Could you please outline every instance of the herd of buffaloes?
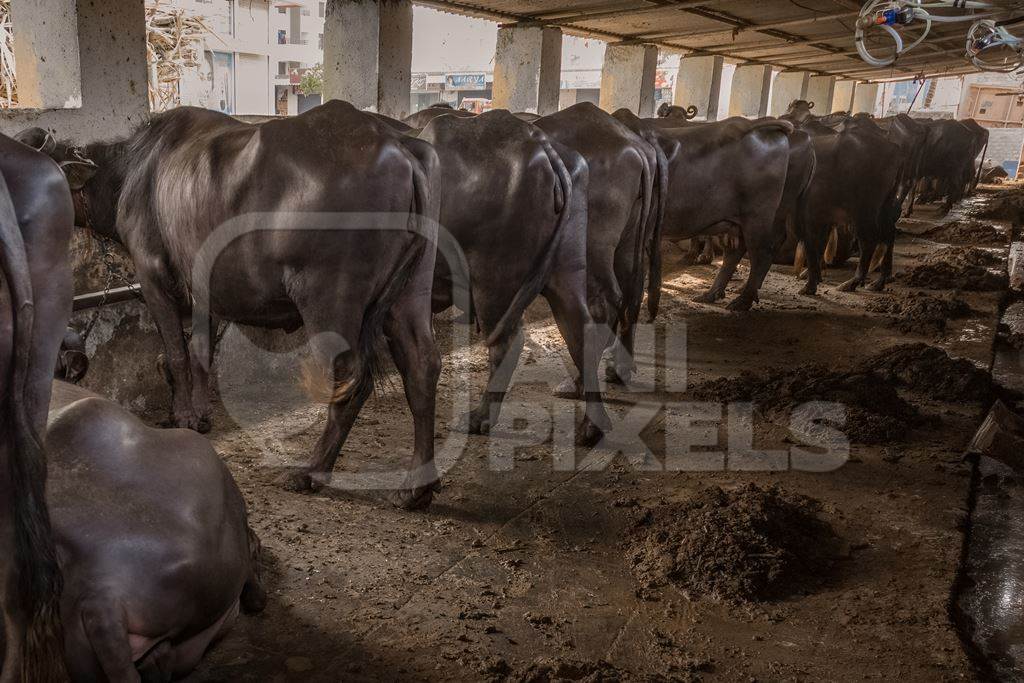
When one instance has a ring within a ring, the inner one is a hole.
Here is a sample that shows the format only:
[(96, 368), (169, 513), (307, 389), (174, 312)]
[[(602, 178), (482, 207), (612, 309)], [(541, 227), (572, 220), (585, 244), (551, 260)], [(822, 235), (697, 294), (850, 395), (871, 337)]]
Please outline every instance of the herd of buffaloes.
[[(260, 542), (247, 523), (245, 500), (205, 436), (212, 420), (208, 383), (216, 320), (291, 331), (304, 326), (332, 392), (327, 425), (305, 467), (291, 472), (283, 484), (294, 492), (322, 488), (379, 373), (377, 356), (386, 346), (401, 377), (414, 423), (414, 444), (405, 484), (391, 499), (405, 510), (428, 506), (440, 485), (434, 463), (435, 404), (441, 359), (433, 334), (432, 315), (456, 306), (486, 339), (491, 377), (478, 403), (455, 428), (486, 435), (494, 423), (523, 344), (523, 313), (538, 296), (547, 300), (577, 372), (558, 392), (586, 403), (576, 442), (594, 446), (611, 425), (599, 391), (598, 369), (607, 350), (606, 381), (630, 383), (634, 333), (643, 308), (657, 317), (661, 286), (660, 241), (691, 239), (701, 259), (724, 247), (723, 264), (701, 302), (721, 300), (741, 258), (749, 258), (749, 277), (728, 309), (749, 310), (772, 263), (796, 263), (807, 272), (801, 295), (815, 295), (824, 268), (859, 251), (859, 266), (840, 288), (882, 290), (892, 275), (895, 223), (919, 201), (942, 202), (946, 211), (977, 184), (976, 160), (989, 134), (974, 122), (813, 113), (813, 103), (797, 100), (778, 118), (694, 122), (694, 111), (664, 105), (655, 119), (580, 103), (547, 117), (497, 110), (478, 115), (437, 105), (400, 121), (332, 101), (296, 117), (249, 124), (216, 112), (185, 107), (154, 115), (126, 139), (82, 145), (37, 128), (0, 140), (0, 416), (0, 527), (0, 680), (167, 681), (187, 674), (241, 612), (258, 612), (267, 601), (260, 577)], [(131, 256), (146, 304), (163, 340), (174, 430), (151, 428), (120, 406), (63, 380), (81, 373), (81, 351), (64, 344), (73, 295), (68, 244), (75, 226), (119, 242)], [(213, 233), (237, 226), (221, 246), (202, 292), (192, 282)], [(358, 229), (302, 230), (310, 214), (358, 218)], [(256, 230), (231, 219), (260, 215)], [(347, 339), (345, 351), (317, 339)]]

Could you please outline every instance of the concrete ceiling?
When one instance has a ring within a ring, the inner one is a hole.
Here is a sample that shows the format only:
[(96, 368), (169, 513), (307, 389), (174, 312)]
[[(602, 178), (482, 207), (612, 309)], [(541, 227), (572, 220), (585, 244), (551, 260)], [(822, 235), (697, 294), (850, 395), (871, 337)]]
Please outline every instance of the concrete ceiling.
[[(718, 55), (747, 64), (769, 64), (777, 68), (861, 80), (883, 80), (906, 79), (924, 75), (954, 75), (978, 71), (964, 58), (965, 36), (971, 22), (934, 24), (927, 40), (903, 56), (894, 66), (878, 68), (863, 62), (854, 48), (854, 27), (862, 2), (857, 0), (578, 0), (413, 0), (419, 4), (451, 12), (490, 19), (505, 24), (539, 24), (559, 26), (567, 33), (593, 37), (611, 42), (650, 43), (670, 51), (699, 55)], [(871, 30), (867, 44), (872, 53), (881, 56), (891, 51), (892, 41), (880, 31)], [(1006, 4), (1024, 6), (1012, 0)]]

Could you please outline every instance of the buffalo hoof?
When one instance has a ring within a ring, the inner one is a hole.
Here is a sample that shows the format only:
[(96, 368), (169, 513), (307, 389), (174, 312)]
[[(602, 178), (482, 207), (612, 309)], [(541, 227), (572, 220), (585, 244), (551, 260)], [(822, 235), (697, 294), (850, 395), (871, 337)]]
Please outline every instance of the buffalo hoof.
[(407, 511), (421, 510), (429, 507), (432, 502), (435, 490), (439, 490), (439, 485), (436, 483), (430, 485), (405, 489), (400, 489), (392, 492), (389, 498), (391, 503), (398, 508)]
[(811, 283), (807, 283), (799, 290), (798, 294), (805, 296), (815, 296), (817, 293), (817, 285), (812, 285)]
[(710, 265), (713, 261), (712, 257), (702, 254), (696, 258), (695, 263), (699, 265)]
[(282, 482), (283, 488), (287, 491), (298, 493), (318, 492), (324, 485), (315, 479), (310, 471), (306, 470), (299, 470), (301, 471), (291, 472), (286, 475)]
[(713, 304), (718, 301), (722, 297), (717, 294), (718, 293), (713, 291), (709, 291), (697, 296), (691, 300), (697, 303)]
[(882, 277), (875, 280), (867, 287), (868, 290), (874, 292), (883, 292), (887, 283), (887, 278)]
[(454, 429), (459, 432), (478, 435), (485, 435), (489, 434), (491, 426), (489, 419), (481, 417), (477, 411), (473, 410), (463, 415)]
[(612, 365), (607, 365), (605, 373), (605, 378), (607, 383), (625, 386), (630, 383), (632, 373), (630, 370), (620, 369), (616, 366)]
[(726, 307), (728, 311), (739, 312), (749, 311), (754, 303), (752, 299), (741, 295), (734, 299)]
[(604, 433), (599, 427), (589, 420), (585, 420), (577, 430), (575, 438), (575, 446), (582, 447), (590, 448), (595, 446), (602, 440)]
[[(172, 415), (169, 423), (173, 428), (187, 429), (201, 433), (207, 433), (202, 431), (201, 420), (194, 414), (186, 415)], [(208, 425), (206, 431), (210, 431)]]
[(570, 378), (565, 378), (554, 391), (553, 395), (558, 398), (575, 399), (582, 398), (582, 392), (581, 388), (576, 381)]
[(209, 416), (205, 416), (198, 418), (197, 428), (196, 431), (201, 434), (207, 434), (211, 431), (212, 427), (212, 418)]
[(844, 292), (853, 292), (861, 285), (861, 281), (856, 278), (854, 278), (844, 282), (838, 286), (837, 290)]

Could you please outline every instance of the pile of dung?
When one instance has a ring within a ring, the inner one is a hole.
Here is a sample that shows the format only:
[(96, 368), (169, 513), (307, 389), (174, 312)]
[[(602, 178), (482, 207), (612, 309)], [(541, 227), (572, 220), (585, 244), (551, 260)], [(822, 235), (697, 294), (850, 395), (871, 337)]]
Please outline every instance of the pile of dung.
[(903, 438), (911, 426), (920, 422), (920, 416), (916, 409), (900, 397), (891, 383), (867, 367), (850, 372), (836, 371), (821, 365), (807, 365), (788, 370), (770, 370), (763, 374), (748, 372), (734, 378), (722, 378), (706, 382), (695, 387), (691, 393), (697, 400), (726, 403), (735, 402), (752, 402), (756, 408), (765, 413), (783, 413), (800, 404), (816, 401), (838, 403), (844, 406), (847, 420), (841, 430), (850, 441), (865, 444), (886, 443)]
[(994, 225), (984, 222), (970, 219), (948, 222), (929, 230), (921, 235), (931, 240), (959, 244), (1005, 245), (1008, 237)]
[(976, 218), (1006, 221), (1014, 223), (1024, 223), (1024, 193), (1017, 191), (1013, 192), (1000, 192), (998, 197), (993, 197), (982, 206), (970, 214)]
[(628, 555), (635, 575), (647, 591), (671, 584), (694, 597), (709, 597), (734, 602), (750, 602), (777, 599), (813, 588), (826, 578), (841, 550), (841, 541), (827, 521), (821, 517), (821, 504), (814, 499), (787, 492), (776, 486), (764, 488), (749, 484), (733, 491), (711, 486), (685, 502), (661, 507), (651, 511), (634, 535)]
[(993, 272), (989, 267), (1002, 264), (1001, 257), (989, 251), (976, 248), (948, 247), (926, 257), (921, 263), (902, 273), (899, 278), (909, 286), (930, 289), (947, 289), (967, 291), (999, 291), (1007, 288), (1007, 276), (1005, 272)]
[(935, 296), (920, 292), (908, 292), (889, 295), (872, 300), (867, 306), (868, 311), (881, 313), (887, 316), (892, 326), (904, 333), (914, 333), (935, 336), (942, 334), (946, 331), (948, 320), (965, 317), (971, 314), (971, 308), (966, 302), (956, 296)]
[(966, 359), (952, 357), (943, 349), (923, 343), (911, 343), (888, 348), (863, 362), (862, 368), (879, 375), (889, 383), (897, 383), (913, 391), (934, 399), (953, 402), (980, 402), (988, 400), (992, 396), (994, 389), (991, 374)]

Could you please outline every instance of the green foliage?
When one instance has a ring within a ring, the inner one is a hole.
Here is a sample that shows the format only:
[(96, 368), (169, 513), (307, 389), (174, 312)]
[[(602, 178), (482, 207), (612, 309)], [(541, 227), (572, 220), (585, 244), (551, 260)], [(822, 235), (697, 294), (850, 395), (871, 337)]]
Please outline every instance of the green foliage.
[(323, 87), (323, 66), (319, 64), (308, 69), (302, 74), (298, 87), (299, 91), (306, 96), (322, 93)]

